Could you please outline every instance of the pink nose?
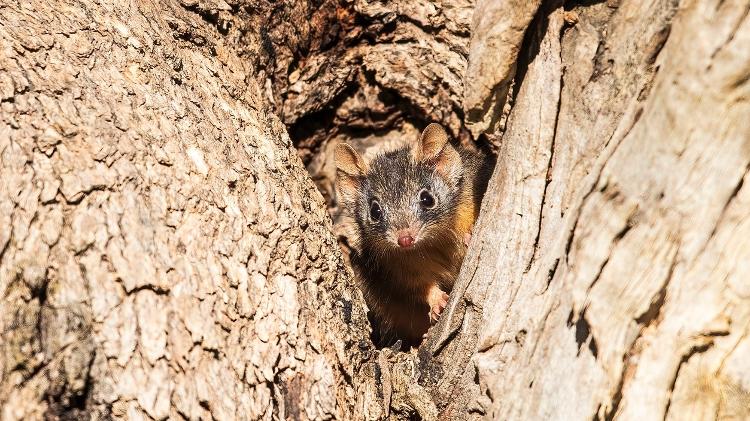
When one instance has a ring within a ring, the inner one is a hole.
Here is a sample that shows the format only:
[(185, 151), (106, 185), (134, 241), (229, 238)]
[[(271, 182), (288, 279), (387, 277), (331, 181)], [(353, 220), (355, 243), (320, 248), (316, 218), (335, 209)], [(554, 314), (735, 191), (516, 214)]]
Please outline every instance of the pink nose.
[(398, 236), (398, 243), (400, 247), (404, 248), (408, 248), (413, 246), (415, 241), (413, 237), (411, 235), (407, 234), (403, 234)]

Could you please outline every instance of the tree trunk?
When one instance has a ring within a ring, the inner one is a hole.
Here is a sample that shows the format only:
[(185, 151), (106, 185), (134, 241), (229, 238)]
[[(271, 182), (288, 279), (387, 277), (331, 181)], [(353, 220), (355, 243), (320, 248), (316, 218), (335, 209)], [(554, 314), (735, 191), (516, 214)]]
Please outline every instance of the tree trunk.
[[(746, 1), (694, 0), (563, 2), (304, 0), (288, 1), (185, 1), (92, 3), (0, 3), (0, 418), (287, 419), (746, 419), (750, 416), (750, 245), (750, 190), (743, 182), (750, 166), (750, 11)], [(467, 257), (447, 309), (418, 352), (374, 348), (364, 305), (338, 248), (325, 204), (336, 217), (331, 150), (343, 140), (364, 150), (411, 136), (428, 121), (440, 121), (460, 142), (492, 141), (499, 157)]]
[(119, 2), (111, 7), (83, 2), (54, 3), (37, 2), (32, 7), (16, 4), (0, 5), (2, 121), (0, 125), (0, 220), (0, 278), (2, 349), (0, 365), (2, 419), (72, 418), (189, 419), (353, 418), (357, 412), (358, 369), (367, 354), (367, 319), (346, 272), (321, 197), (303, 168), (281, 122), (268, 111), (256, 82), (247, 78), (245, 62), (188, 5), (166, 2)]
[[(444, 414), (459, 418), (588, 420), (715, 419), (748, 419), (750, 412), (750, 306), (750, 222), (750, 190), (744, 182), (750, 163), (750, 7), (747, 2), (675, 1), (644, 1), (585, 5), (543, 6), (530, 28), (521, 56), (511, 112), (499, 153), (499, 161), (474, 234), (476, 239), (437, 335), (424, 354), (432, 370), (443, 372), (431, 389)], [(479, 58), (498, 56), (485, 52)]]

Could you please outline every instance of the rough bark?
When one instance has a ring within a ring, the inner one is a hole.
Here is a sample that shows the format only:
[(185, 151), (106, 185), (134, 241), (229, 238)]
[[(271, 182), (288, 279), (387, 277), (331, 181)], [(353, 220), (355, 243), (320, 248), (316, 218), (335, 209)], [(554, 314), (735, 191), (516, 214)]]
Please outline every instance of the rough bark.
[(357, 417), (356, 371), (368, 351), (366, 317), (337, 249), (323, 201), (304, 169), (281, 122), (264, 107), (260, 89), (248, 75), (246, 64), (224, 41), (218, 30), (185, 6), (172, 2), (117, 2), (108, 6), (84, 2), (0, 4), (0, 157), (0, 349), (0, 405), (3, 419), (78, 418), (173, 419), (320, 419)]
[[(750, 416), (750, 243), (750, 197), (744, 180), (750, 167), (750, 8), (744, 1), (676, 0), (581, 2), (299, 0), (287, 1), (185, 1), (88, 3), (0, 3), (0, 419), (74, 418), (359, 419), (745, 419)], [(363, 302), (342, 261), (325, 207), (336, 214), (330, 150), (343, 140), (366, 152), (412, 136), (428, 121), (442, 122), (459, 141), (494, 140), (499, 159), (468, 256), (446, 311), (419, 352), (372, 348)]]

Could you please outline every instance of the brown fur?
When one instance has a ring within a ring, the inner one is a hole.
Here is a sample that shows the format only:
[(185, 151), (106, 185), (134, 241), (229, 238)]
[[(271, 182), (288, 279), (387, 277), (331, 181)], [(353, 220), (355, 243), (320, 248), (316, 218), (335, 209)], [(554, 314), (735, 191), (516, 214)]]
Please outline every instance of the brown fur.
[(390, 256), (387, 273), (388, 279), (371, 279), (366, 272), (356, 270), (357, 279), (369, 306), (380, 322), (381, 333), (388, 337), (394, 335), (410, 344), (418, 343), (430, 325), (429, 314), (432, 302), (436, 297), (432, 297), (434, 288), (447, 292), (451, 292), (466, 250), (465, 244), (454, 235), (450, 227), (445, 227), (445, 237), (433, 239), (434, 243), (412, 252), (398, 252)]
[[(339, 197), (346, 212), (349, 237), (353, 247), (352, 262), (357, 280), (369, 306), (379, 323), (381, 333), (385, 342), (401, 339), (410, 344), (418, 344), (429, 327), (431, 322), (445, 305), (446, 296), (452, 289), (466, 252), (465, 237), (470, 235), (489, 176), (489, 160), (479, 153), (457, 148), (448, 143), (447, 135), (440, 125), (431, 124), (425, 130), (419, 140), (409, 147), (409, 157), (401, 164), (370, 166), (349, 145), (340, 145), (336, 152)], [(417, 191), (423, 181), (408, 179), (411, 170), (401, 170), (399, 165), (427, 165), (438, 176), (456, 183), (455, 190), (441, 193), (452, 199), (447, 201), (440, 218), (421, 221), (414, 215), (395, 212), (385, 231), (369, 234), (366, 217), (357, 215), (357, 210), (362, 211), (363, 187), (365, 182), (376, 177), (383, 179), (401, 177), (400, 181), (409, 188), (402, 191), (387, 190), (393, 199), (382, 198), (384, 205), (394, 209), (402, 209), (397, 204), (402, 196)], [(393, 243), (393, 232), (408, 226), (416, 226), (415, 230), (423, 234), (415, 247), (408, 249), (401, 249)]]

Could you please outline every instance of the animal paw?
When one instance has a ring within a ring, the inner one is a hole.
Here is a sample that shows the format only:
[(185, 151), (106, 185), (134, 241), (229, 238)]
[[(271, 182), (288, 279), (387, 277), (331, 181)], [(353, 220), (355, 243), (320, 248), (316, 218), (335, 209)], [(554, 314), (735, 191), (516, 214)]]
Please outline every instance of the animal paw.
[(447, 305), (448, 299), (449, 298), (448, 294), (436, 288), (436, 292), (431, 294), (429, 302), (430, 306), (429, 317), (431, 324), (434, 324), (439, 318), (442, 312)]

